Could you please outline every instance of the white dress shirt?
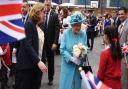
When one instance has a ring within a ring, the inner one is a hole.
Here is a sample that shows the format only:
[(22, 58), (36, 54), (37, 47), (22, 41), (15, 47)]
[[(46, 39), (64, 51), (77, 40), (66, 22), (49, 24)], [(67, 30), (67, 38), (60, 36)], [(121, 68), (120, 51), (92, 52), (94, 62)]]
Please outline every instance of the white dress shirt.
[[(0, 70), (2, 66), (2, 61), (1, 63), (2, 57), (0, 57)], [(0, 48), (0, 55), (4, 54), (3, 53), (3, 51), (1, 47)]]
[(25, 24), (28, 18), (28, 14), (26, 14), (26, 15), (22, 17), (22, 22)]
[(49, 22), (51, 11), (51, 9), (48, 13), (47, 22), (47, 27)]
[(36, 27), (37, 29), (39, 42), (39, 48), (38, 52), (39, 50), (39, 55), (38, 55), (41, 61), (43, 49), (44, 41), (44, 33), (38, 25)]
[(126, 20), (122, 23), (121, 24), (119, 27), (119, 30), (118, 30), (121, 37), (123, 30), (123, 28), (126, 22)]

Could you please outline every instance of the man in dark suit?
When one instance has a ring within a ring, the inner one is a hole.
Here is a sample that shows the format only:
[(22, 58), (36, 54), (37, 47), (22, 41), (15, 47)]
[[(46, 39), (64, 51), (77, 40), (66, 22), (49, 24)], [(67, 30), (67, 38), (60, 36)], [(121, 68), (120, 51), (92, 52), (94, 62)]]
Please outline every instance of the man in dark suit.
[(44, 25), (45, 32), (44, 30), (45, 34), (45, 48), (46, 54), (48, 65), (48, 78), (49, 80), (48, 85), (53, 85), (54, 70), (54, 51), (56, 50), (58, 42), (59, 34), (59, 21), (58, 16), (55, 12), (51, 10), (51, 1), (47, 0), (46, 0), (44, 4), (45, 4), (46, 10), (46, 15)]
[[(89, 10), (88, 13), (89, 11), (88, 22), (89, 26), (88, 24), (87, 35), (87, 44), (91, 51), (92, 51), (94, 42), (95, 32), (95, 27), (97, 24), (97, 19), (93, 14), (93, 10)], [(91, 45), (89, 41), (89, 40), (91, 40)]]
[(27, 22), (28, 18), (28, 13), (30, 10), (29, 4), (26, 2), (24, 2), (22, 6), (21, 12), (22, 14), (22, 22), (25, 24)]
[(117, 12), (115, 17), (114, 18), (114, 23), (113, 23), (116, 28), (118, 29), (118, 28), (121, 23), (121, 21), (119, 17), (118, 12)]

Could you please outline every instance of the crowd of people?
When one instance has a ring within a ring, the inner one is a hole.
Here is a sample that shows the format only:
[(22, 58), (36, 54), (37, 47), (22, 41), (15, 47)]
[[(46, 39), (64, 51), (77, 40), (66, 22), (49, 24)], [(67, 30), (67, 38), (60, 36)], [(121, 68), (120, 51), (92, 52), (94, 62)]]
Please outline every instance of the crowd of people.
[(93, 10), (75, 12), (69, 8), (59, 8), (58, 6), (54, 9), (51, 4), (51, 0), (45, 0), (45, 3), (38, 3), (31, 7), (29, 5), (27, 2), (24, 2), (21, 10), (22, 14), (22, 20), (25, 26), (26, 38), (20, 41), (6, 44), (0, 45), (0, 75), (1, 89), (5, 89), (9, 88), (8, 79), (11, 77), (13, 81), (12, 83), (13, 89), (40, 89), (43, 73), (48, 72), (48, 85), (51, 86), (53, 85), (54, 76), (55, 72), (54, 63), (54, 58), (55, 54), (61, 55), (61, 65), (60, 78), (59, 89), (81, 89), (81, 81), (80, 74), (78, 69), (81, 63), (80, 57), (74, 57), (72, 51), (75, 44), (81, 43), (88, 47), (89, 52), (93, 51), (94, 40), (96, 36), (101, 36), (103, 39), (103, 43), (101, 43), (105, 48), (101, 53), (99, 67), (98, 71), (97, 76), (102, 82), (112, 89), (128, 89), (128, 66), (127, 68), (128, 62), (128, 58), (123, 55), (121, 47), (127, 45), (128, 41), (128, 11), (126, 7), (121, 7), (115, 12), (113, 17), (110, 13), (103, 14), (105, 15), (96, 16)]

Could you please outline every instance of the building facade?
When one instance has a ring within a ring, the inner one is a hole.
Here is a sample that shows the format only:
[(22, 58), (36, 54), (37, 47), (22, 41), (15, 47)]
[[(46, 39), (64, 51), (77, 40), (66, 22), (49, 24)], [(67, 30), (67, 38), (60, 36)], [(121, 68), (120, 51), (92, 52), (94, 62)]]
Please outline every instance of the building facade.
[[(54, 2), (58, 4), (65, 3), (72, 3), (78, 5), (90, 5), (91, 1), (99, 1), (99, 7), (106, 7), (104, 8), (113, 7), (119, 7), (124, 6), (128, 7), (128, 0), (52, 0), (52, 2)], [(32, 0), (34, 1), (38, 1), (43, 2), (46, 0)], [(25, 1), (26, 0), (24, 0), (24, 1)]]

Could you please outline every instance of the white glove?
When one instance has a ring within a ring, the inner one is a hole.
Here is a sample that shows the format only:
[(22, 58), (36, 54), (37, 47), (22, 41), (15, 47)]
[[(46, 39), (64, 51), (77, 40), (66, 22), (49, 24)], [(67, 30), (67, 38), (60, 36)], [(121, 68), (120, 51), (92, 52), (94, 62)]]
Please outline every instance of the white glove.
[(72, 57), (70, 61), (77, 65), (80, 65), (81, 64), (81, 60), (77, 58), (73, 57)]

